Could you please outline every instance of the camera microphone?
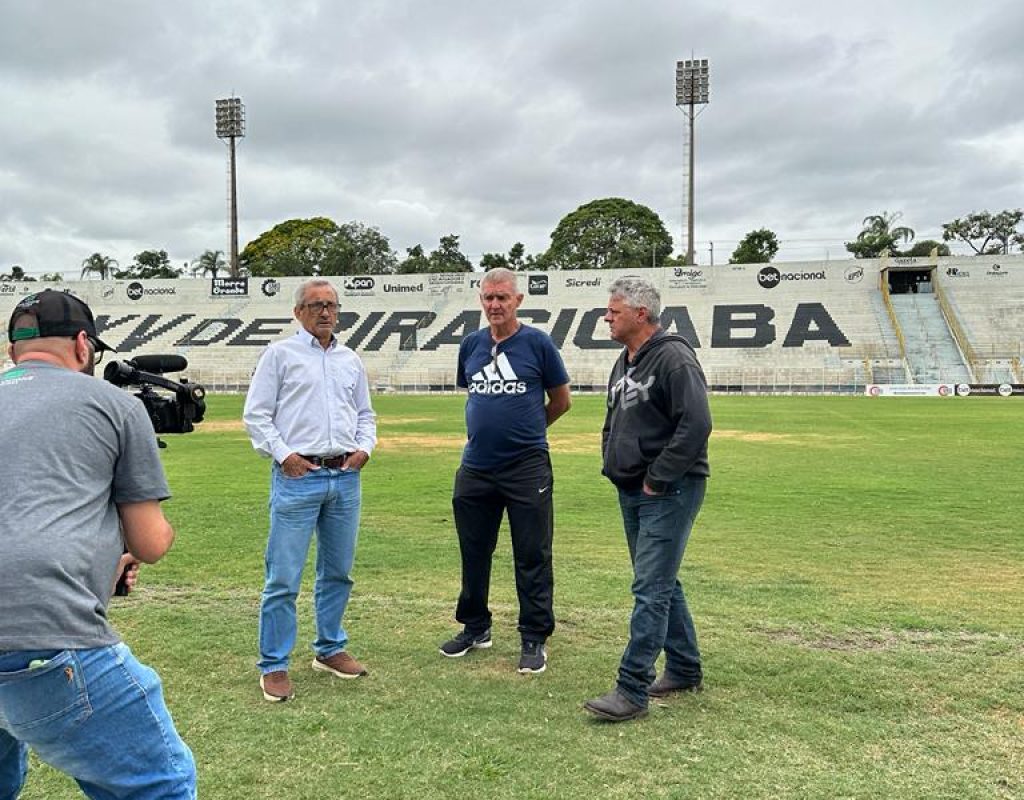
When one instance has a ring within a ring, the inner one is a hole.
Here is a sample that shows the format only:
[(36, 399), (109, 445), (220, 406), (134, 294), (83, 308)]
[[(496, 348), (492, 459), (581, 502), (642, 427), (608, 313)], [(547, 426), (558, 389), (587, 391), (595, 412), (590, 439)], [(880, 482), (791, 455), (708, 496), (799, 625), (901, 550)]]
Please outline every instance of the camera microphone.
[(139, 371), (161, 374), (179, 372), (187, 369), (188, 363), (185, 357), (178, 355), (139, 355), (129, 361)]

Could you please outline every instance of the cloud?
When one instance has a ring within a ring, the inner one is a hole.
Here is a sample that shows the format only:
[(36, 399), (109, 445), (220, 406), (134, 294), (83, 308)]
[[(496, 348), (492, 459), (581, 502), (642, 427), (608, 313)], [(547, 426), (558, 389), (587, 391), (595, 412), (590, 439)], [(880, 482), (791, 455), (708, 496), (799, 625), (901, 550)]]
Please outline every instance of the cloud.
[(781, 0), (767, 13), (761, 3), (577, 0), (553, 4), (530, 0), (510, 5), (388, 0), (343, 3), (181, 2), (156, 6), (120, 0), (99, 3), (53, 0), (45, 5), (5, 2), (0, 56), (0, 270), (18, 262), (32, 272), (73, 271), (90, 252), (106, 252), (126, 264), (143, 248), (167, 249), (176, 264), (209, 249), (226, 249), (226, 149), (213, 135), (214, 100), (237, 92), (247, 106), (247, 136), (238, 146), (241, 243), (287, 218), (323, 215), (377, 226), (399, 252), (418, 242), (429, 250), (447, 233), (457, 233), (471, 258), (523, 241), (530, 252), (542, 251), (561, 216), (598, 197), (624, 196), (656, 210), (681, 248), (684, 116), (674, 106), (674, 63), (693, 54), (711, 62), (711, 102), (697, 120), (697, 240), (701, 255), (713, 240), (720, 254), (753, 228), (770, 227), (780, 236), (784, 258), (818, 257), (827, 248), (838, 257), (866, 214), (899, 210), (920, 233), (936, 235), (942, 222), (976, 209), (1019, 206), (1024, 119), (1016, 85), (1024, 64), (1018, 41), (1024, 10), (1008, 2), (986, 4), (967, 13), (949, 0), (862, 3), (852, 6)]

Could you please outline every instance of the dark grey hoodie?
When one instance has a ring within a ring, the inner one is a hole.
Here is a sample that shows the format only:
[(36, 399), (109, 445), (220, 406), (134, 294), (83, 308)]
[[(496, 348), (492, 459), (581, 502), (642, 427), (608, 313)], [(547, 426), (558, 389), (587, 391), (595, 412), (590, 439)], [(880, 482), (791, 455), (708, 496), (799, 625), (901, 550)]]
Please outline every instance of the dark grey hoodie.
[(637, 352), (632, 362), (627, 361), (627, 350), (623, 351), (613, 368), (608, 385), (606, 421), (602, 432), (603, 474), (619, 487), (626, 489), (640, 488), (645, 481), (652, 491), (661, 492), (687, 474), (707, 477), (710, 473), (707, 455), (707, 444), (712, 426), (706, 391), (706, 381), (693, 349), (683, 337), (658, 330)]

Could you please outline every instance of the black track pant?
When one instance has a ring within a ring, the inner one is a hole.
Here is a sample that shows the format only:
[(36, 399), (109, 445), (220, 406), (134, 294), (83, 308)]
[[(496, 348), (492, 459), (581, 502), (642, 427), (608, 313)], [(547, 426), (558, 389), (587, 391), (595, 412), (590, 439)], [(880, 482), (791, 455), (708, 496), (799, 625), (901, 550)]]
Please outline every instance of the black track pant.
[(456, 474), (453, 498), (453, 508), (462, 559), (462, 586), (455, 617), (471, 633), (480, 633), (491, 626), (491, 615), (488, 604), (491, 563), (503, 514), (507, 509), (514, 559), (516, 585), (520, 609), (518, 630), (524, 640), (543, 641), (554, 631), (552, 549), (553, 527), (553, 476), (548, 452), (536, 449), (513, 462), (491, 471), (481, 471), (462, 465)]

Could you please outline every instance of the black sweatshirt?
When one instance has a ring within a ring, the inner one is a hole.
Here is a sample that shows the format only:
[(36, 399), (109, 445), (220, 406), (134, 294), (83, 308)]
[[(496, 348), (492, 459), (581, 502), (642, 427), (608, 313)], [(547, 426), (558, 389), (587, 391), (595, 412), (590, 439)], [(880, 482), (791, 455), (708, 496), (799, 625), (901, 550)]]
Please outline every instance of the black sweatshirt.
[(712, 425), (708, 404), (705, 378), (693, 348), (682, 337), (659, 330), (637, 352), (632, 362), (627, 361), (628, 352), (624, 349), (612, 370), (608, 386), (606, 418), (602, 433), (603, 473), (616, 485), (625, 489), (639, 489), (645, 481), (654, 492), (664, 492), (670, 484), (688, 474), (707, 477), (710, 473), (707, 454), (707, 444)]

